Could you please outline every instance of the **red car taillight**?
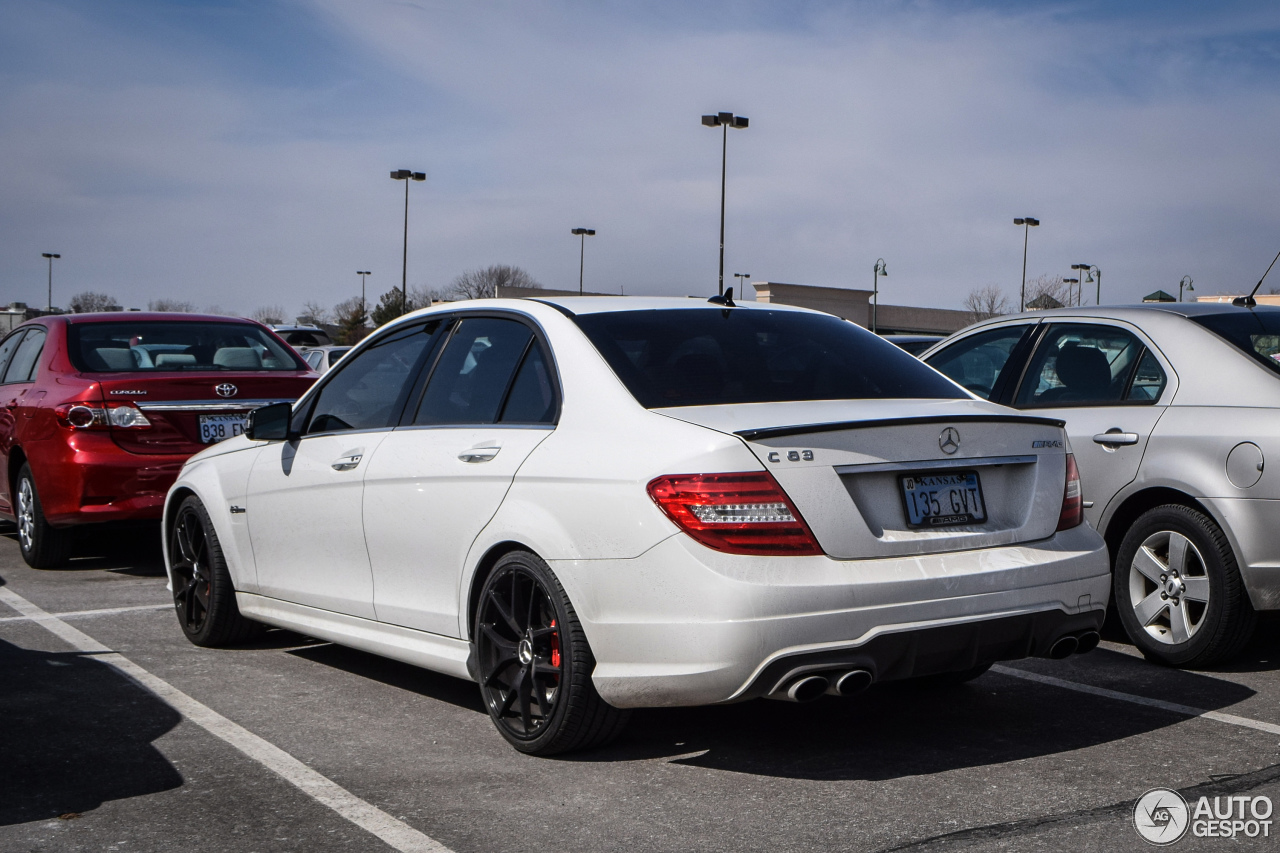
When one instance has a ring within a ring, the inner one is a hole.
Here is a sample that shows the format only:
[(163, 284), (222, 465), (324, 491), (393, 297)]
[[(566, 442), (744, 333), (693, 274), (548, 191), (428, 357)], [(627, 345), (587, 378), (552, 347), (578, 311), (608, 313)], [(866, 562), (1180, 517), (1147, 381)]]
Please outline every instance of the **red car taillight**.
[(648, 494), (680, 529), (707, 547), (727, 553), (757, 555), (819, 555), (823, 553), (809, 528), (774, 478), (766, 471), (758, 472), (667, 476), (656, 478), (647, 485)]
[(1073, 454), (1069, 453), (1066, 456), (1066, 481), (1057, 531), (1066, 530), (1077, 526), (1083, 522), (1083, 504), (1079, 471)]
[(142, 411), (130, 402), (109, 402), (101, 406), (93, 406), (83, 403), (70, 403), (57, 406), (54, 411), (57, 419), (61, 425), (77, 429), (107, 429), (111, 427), (132, 429), (149, 428), (151, 424)]

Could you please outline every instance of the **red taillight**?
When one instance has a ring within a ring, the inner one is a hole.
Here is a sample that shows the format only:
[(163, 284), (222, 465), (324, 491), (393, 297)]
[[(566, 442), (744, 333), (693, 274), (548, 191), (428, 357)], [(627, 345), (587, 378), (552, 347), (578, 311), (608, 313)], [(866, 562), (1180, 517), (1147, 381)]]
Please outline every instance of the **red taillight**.
[(1066, 456), (1066, 481), (1057, 531), (1067, 530), (1083, 523), (1083, 504), (1079, 471), (1073, 454), (1069, 453)]
[(54, 409), (56, 418), (61, 425), (77, 429), (107, 429), (111, 427), (130, 429), (149, 428), (151, 424), (141, 410), (131, 402), (109, 402), (104, 405), (92, 405), (85, 403), (71, 403), (59, 405)]
[(677, 526), (703, 545), (727, 553), (759, 555), (819, 555), (823, 552), (801, 516), (774, 478), (766, 471), (759, 472), (668, 476), (653, 479), (647, 486), (649, 495)]

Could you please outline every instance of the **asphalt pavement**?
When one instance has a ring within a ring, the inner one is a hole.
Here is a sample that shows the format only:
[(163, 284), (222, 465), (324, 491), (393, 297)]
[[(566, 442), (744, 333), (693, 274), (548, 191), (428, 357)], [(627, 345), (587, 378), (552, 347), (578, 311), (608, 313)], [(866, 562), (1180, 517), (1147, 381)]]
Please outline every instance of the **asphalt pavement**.
[[(729, 706), (636, 712), (626, 736), (609, 748), (557, 759), (530, 758), (513, 751), (494, 731), (472, 684), (277, 629), (251, 646), (221, 651), (193, 647), (180, 632), (167, 593), (154, 529), (87, 538), (70, 568), (38, 572), (24, 566), (10, 530), (0, 541), (0, 851), (441, 851), (751, 851), (1148, 850), (1134, 827), (1134, 801), (1154, 787), (1177, 789), (1194, 808), (1199, 797), (1280, 797), (1280, 628), (1270, 620), (1241, 661), (1213, 671), (1183, 672), (1150, 665), (1113, 636), (1093, 653), (1063, 661), (1034, 660), (1007, 664), (964, 686), (935, 690), (885, 685), (851, 699), (826, 697), (806, 706), (760, 700)], [(1270, 838), (1181, 838), (1173, 850), (1274, 849), (1279, 813)]]

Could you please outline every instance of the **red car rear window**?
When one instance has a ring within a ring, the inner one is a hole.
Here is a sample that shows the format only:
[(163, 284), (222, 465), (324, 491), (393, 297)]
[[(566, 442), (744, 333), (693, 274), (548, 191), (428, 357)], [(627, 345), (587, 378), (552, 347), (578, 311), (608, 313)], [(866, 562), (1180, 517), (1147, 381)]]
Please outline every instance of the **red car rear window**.
[(138, 321), (133, 322), (77, 323), (68, 326), (68, 346), (70, 358), (79, 371), (87, 372), (251, 371), (304, 371), (309, 369), (294, 352), (257, 327), (246, 323), (197, 321), (186, 322)]

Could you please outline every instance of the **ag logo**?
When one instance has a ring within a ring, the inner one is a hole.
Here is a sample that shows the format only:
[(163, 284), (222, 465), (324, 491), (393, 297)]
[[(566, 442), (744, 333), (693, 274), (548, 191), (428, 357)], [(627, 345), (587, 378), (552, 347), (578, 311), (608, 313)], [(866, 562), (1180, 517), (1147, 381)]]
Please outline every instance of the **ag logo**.
[(1158, 788), (1147, 792), (1135, 803), (1133, 819), (1135, 827), (1144, 840), (1156, 845), (1169, 845), (1181, 839), (1187, 831), (1189, 824), (1189, 807), (1181, 795), (1173, 790)]
[(223, 383), (216, 386), (214, 390), (221, 397), (234, 397), (238, 392), (238, 388), (234, 384), (228, 383)]
[(939, 447), (946, 454), (951, 455), (957, 452), (960, 442), (960, 436), (957, 430), (952, 427), (947, 427), (941, 433), (939, 439)]

